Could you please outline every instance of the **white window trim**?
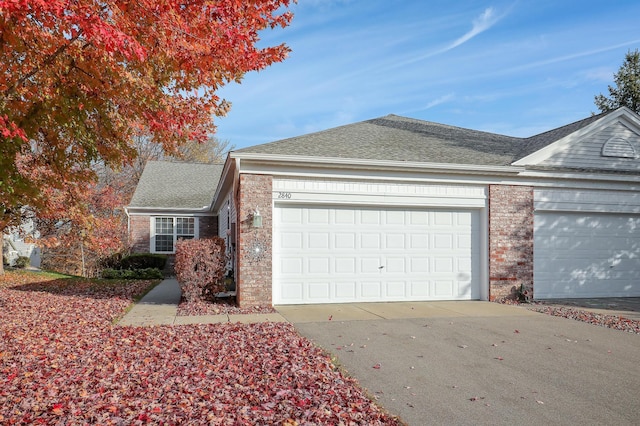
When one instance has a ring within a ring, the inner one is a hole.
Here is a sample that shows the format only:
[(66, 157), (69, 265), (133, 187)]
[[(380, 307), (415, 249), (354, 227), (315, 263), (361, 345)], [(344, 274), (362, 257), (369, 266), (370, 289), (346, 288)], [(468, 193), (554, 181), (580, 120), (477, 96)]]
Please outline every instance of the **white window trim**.
[[(176, 227), (176, 219), (181, 218), (185, 218), (194, 219), (194, 239), (199, 239), (199, 217), (195, 216), (179, 215), (180, 216), (161, 215), (156, 216), (151, 216), (150, 225), (150, 243), (149, 241), (150, 249), (150, 253), (159, 254), (175, 254), (175, 248), (177, 240)], [(156, 241), (155, 224), (157, 218), (169, 218), (173, 219), (173, 243), (174, 251), (158, 251), (155, 249), (156, 245)]]

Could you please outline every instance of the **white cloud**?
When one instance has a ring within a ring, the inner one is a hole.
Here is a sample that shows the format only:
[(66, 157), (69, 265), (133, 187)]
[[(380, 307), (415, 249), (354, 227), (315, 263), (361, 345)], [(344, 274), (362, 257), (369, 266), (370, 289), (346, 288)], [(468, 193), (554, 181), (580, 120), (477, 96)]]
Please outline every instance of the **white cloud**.
[(495, 10), (491, 7), (486, 9), (482, 14), (475, 19), (473, 21), (472, 29), (439, 52), (440, 53), (450, 50), (461, 45), (494, 26), (502, 17), (496, 14)]
[(501, 14), (497, 14), (494, 8), (491, 7), (486, 9), (476, 18), (472, 22), (472, 29), (443, 48), (421, 55), (411, 58), (396, 65), (402, 66), (417, 62), (449, 51), (467, 42), (482, 33), (490, 29), (506, 16), (508, 11)]
[(423, 109), (429, 109), (434, 107), (452, 100), (456, 96), (452, 93), (451, 93), (444, 95), (428, 103)]
[(597, 55), (631, 45), (636, 45), (640, 43), (640, 39), (628, 41), (624, 42), (589, 50), (551, 58), (529, 63), (508, 69), (503, 70), (500, 74), (518, 72), (534, 68), (563, 62), (574, 61), (577, 59)]

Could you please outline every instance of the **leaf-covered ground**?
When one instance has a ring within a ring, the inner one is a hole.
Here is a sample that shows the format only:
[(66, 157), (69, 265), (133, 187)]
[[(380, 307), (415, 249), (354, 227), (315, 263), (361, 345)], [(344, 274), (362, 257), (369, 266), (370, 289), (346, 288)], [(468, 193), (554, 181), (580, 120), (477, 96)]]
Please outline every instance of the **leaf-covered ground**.
[(603, 314), (594, 312), (587, 309), (582, 309), (565, 306), (552, 306), (548, 305), (544, 302), (535, 302), (522, 304), (516, 301), (508, 300), (502, 302), (504, 303), (515, 305), (521, 305), (526, 307), (530, 310), (551, 315), (579, 321), (595, 325), (638, 334), (640, 334), (640, 321), (623, 317), (625, 316)]
[(228, 314), (258, 314), (275, 313), (276, 311), (272, 306), (257, 306), (245, 308), (241, 308), (237, 306), (232, 298), (223, 298), (213, 301), (187, 301), (183, 299), (178, 306), (177, 316), (219, 315)]
[(105, 284), (75, 279), (63, 279), (32, 273), (6, 273), (0, 280), (0, 424), (211, 424), (215, 425), (272, 424), (398, 424), (397, 420), (385, 414), (369, 400), (353, 379), (347, 378), (337, 371), (329, 358), (286, 323), (191, 325), (187, 326), (123, 327), (112, 325), (136, 296), (144, 291), (151, 282), (112, 282)]
[(560, 306), (548, 306), (544, 304), (535, 304), (528, 309), (538, 312), (545, 313), (549, 315), (562, 317), (576, 320), (596, 325), (637, 334), (640, 334), (640, 321), (629, 319), (622, 316), (602, 314), (575, 308)]

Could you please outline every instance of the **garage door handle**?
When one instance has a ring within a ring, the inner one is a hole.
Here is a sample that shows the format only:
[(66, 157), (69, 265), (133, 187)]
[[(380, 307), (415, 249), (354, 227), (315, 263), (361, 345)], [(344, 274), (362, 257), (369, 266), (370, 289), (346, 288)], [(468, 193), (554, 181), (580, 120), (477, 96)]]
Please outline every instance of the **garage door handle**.
[(379, 266), (378, 270), (379, 269), (380, 270), (384, 268), (384, 266)]

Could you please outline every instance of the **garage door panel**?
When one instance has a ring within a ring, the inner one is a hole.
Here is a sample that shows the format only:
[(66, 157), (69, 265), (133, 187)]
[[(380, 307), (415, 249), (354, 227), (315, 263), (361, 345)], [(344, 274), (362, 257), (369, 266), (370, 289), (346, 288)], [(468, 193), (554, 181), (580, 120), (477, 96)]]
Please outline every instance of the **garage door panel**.
[(386, 273), (395, 273), (404, 274), (408, 272), (406, 266), (406, 258), (400, 258), (386, 257), (386, 264), (384, 265)]
[(418, 257), (412, 257), (410, 260), (410, 267), (409, 272), (412, 273), (425, 274), (430, 272), (430, 259), (426, 257), (422, 258)]
[(438, 226), (439, 225), (444, 225), (449, 226), (453, 224), (453, 214), (449, 212), (435, 212), (434, 215), (434, 225)]
[(335, 258), (335, 268), (334, 270), (336, 274), (356, 274), (356, 257), (344, 257), (342, 258)]
[(539, 299), (581, 297), (640, 297), (640, 217), (632, 215), (616, 214), (538, 213), (535, 218), (534, 245), (534, 297)]
[(428, 212), (412, 211), (410, 212), (409, 213), (409, 224), (411, 225), (415, 225), (424, 226), (429, 225), (429, 216)]
[(363, 250), (369, 249), (370, 250), (377, 250), (381, 249), (381, 237), (379, 233), (371, 234), (373, 233), (365, 233), (360, 235), (360, 249)]
[(361, 214), (361, 223), (367, 225), (380, 225), (381, 223), (381, 212), (377, 211), (362, 211)]
[(286, 300), (296, 301), (301, 304), (303, 300), (303, 289), (304, 285), (303, 282), (284, 282), (279, 286), (281, 293), (281, 297)]
[(379, 273), (382, 265), (381, 263), (381, 259), (377, 257), (360, 257), (360, 263), (361, 267), (359, 272), (364, 274)]
[(471, 236), (469, 235), (457, 235), (457, 248), (464, 249), (471, 249), (472, 247), (472, 243)]
[(409, 248), (413, 250), (425, 250), (429, 248), (429, 234), (423, 233), (418, 233), (416, 234), (411, 234), (409, 238)]
[(296, 258), (287, 257), (280, 260), (280, 268), (284, 276), (285, 275), (292, 275), (296, 276), (301, 274), (304, 272), (303, 267), (303, 261), (302, 257)]
[(403, 299), (406, 295), (406, 287), (405, 289), (406, 283), (403, 281), (390, 281), (386, 283), (386, 297), (393, 299)]
[(414, 297), (429, 297), (430, 294), (429, 289), (429, 281), (412, 281), (410, 284), (410, 294)]
[(454, 285), (453, 281), (449, 280), (435, 280), (433, 284), (434, 289), (433, 293), (436, 298), (447, 298), (451, 297), (454, 292)]
[(356, 237), (355, 233), (347, 233), (341, 232), (335, 234), (334, 243), (334, 248), (337, 250), (346, 250), (353, 251), (356, 247)]
[(354, 225), (356, 222), (356, 212), (349, 210), (335, 210), (335, 223), (338, 225)]
[(282, 205), (274, 208), (274, 304), (367, 302), (393, 300), (454, 300), (479, 298), (480, 264), (479, 210), (442, 211), (421, 209), (290, 206)]
[(301, 249), (303, 246), (303, 234), (300, 232), (286, 232), (282, 234), (281, 243), (281, 248), (290, 249)]
[(329, 218), (329, 213), (330, 213), (328, 209), (315, 209), (307, 211), (308, 219), (308, 223), (314, 225), (327, 225), (330, 223)]
[(376, 282), (372, 281), (365, 281), (361, 283), (361, 292), (362, 298), (366, 299), (379, 300), (383, 298), (382, 289), (382, 283), (379, 281)]
[(405, 223), (405, 213), (406, 212), (398, 210), (400, 211), (387, 211), (383, 213), (386, 213), (386, 220), (383, 222), (387, 225), (404, 225)]
[(335, 287), (335, 297), (336, 301), (353, 301), (356, 297), (356, 289), (357, 283), (354, 281), (350, 281), (348, 282), (345, 281), (341, 282), (336, 282)]
[(440, 249), (453, 249), (453, 235), (449, 234), (435, 234), (433, 237), (433, 242), (432, 247), (437, 250)]
[(308, 299), (321, 303), (321, 301), (330, 300), (330, 290), (331, 284), (328, 282), (310, 282), (307, 287), (308, 289)]
[(303, 211), (301, 210), (292, 209), (282, 210), (280, 219), (281, 223), (286, 224), (303, 224), (303, 217), (302, 219)]
[(454, 260), (451, 258), (433, 258), (433, 265), (432, 269), (435, 274), (442, 273), (449, 273), (453, 272), (453, 266)]
[[(314, 232), (310, 232), (308, 235), (308, 247), (312, 249), (329, 249), (330, 236), (328, 232), (324, 232), (318, 233)], [(293, 246), (286, 246), (286, 248), (302, 248), (302, 238), (300, 238), (300, 246), (295, 245)]]
[(308, 258), (307, 263), (308, 267), (307, 269), (308, 273), (313, 274), (329, 274), (330, 270), (329, 266), (330, 260), (324, 256), (320, 258)]

